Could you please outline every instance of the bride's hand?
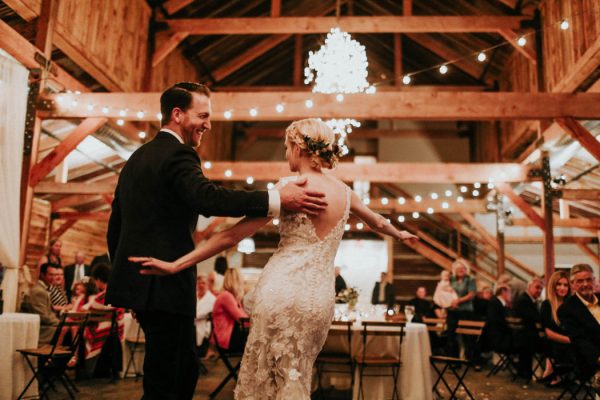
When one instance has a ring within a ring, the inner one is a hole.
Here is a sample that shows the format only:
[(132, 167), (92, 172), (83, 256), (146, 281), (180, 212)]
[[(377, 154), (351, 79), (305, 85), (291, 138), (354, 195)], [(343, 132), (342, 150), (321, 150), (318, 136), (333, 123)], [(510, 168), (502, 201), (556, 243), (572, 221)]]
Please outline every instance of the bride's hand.
[(400, 240), (404, 241), (408, 241), (411, 244), (413, 244), (420, 240), (419, 239), (416, 235), (414, 235), (409, 232), (404, 230), (400, 232)]
[(140, 274), (145, 275), (169, 275), (177, 273), (177, 271), (175, 263), (167, 262), (150, 257), (132, 257), (134, 256), (128, 258), (129, 261), (139, 264), (146, 269), (140, 269)]

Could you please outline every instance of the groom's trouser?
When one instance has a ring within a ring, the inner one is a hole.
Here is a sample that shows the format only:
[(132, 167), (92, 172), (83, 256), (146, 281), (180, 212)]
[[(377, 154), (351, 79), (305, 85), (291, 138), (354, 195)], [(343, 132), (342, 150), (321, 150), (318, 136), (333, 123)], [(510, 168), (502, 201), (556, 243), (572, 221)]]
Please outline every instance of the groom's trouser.
[(146, 337), (143, 385), (144, 391), (143, 400), (192, 400), (198, 377), (198, 362), (196, 350), (196, 337), (194, 321), (193, 317), (158, 311), (140, 311), (135, 312)]

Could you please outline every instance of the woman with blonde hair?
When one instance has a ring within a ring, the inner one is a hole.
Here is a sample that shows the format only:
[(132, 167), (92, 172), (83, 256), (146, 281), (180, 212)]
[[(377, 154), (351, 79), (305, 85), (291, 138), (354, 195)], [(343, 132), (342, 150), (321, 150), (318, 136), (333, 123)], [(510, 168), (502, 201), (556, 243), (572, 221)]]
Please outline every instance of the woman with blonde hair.
[[(252, 311), (252, 325), (245, 350), (235, 394), (235, 399), (310, 399), (313, 365), (327, 337), (334, 312), (335, 300), (335, 282), (334, 261), (350, 212), (364, 221), (372, 230), (402, 240), (416, 240), (415, 236), (405, 231), (399, 231), (385, 218), (371, 211), (346, 184), (322, 170), (335, 167), (341, 154), (334, 133), (323, 121), (316, 119), (305, 119), (292, 123), (285, 131), (286, 156), (290, 170), (307, 179), (306, 188), (324, 193), (328, 204), (325, 210), (317, 215), (309, 215), (305, 213), (282, 211), (279, 225), (280, 241), (277, 249), (264, 268), (254, 291)], [(201, 246), (174, 262), (170, 263), (145, 257), (131, 259), (151, 269), (141, 272), (148, 274), (176, 273), (235, 244), (267, 223), (269, 219), (247, 219), (228, 230), (218, 233)], [(294, 178), (282, 178), (278, 186), (284, 185)]]
[(547, 299), (541, 304), (541, 311), (542, 323), (547, 337), (550, 342), (550, 346), (548, 350), (546, 365), (543, 376), (543, 380), (550, 382), (548, 386), (557, 386), (560, 382), (560, 378), (556, 377), (550, 360), (554, 360), (562, 363), (572, 361), (568, 359), (570, 339), (562, 328), (556, 312), (570, 293), (569, 274), (565, 271), (555, 271), (550, 277), (547, 284), (546, 291)]
[(241, 318), (247, 318), (248, 316), (242, 307), (241, 300), (244, 293), (242, 280), (238, 270), (234, 268), (230, 268), (225, 271), (222, 289), (215, 301), (213, 308), (213, 313), (214, 337), (221, 348), (227, 349), (232, 352), (242, 352), (245, 340), (239, 323)]

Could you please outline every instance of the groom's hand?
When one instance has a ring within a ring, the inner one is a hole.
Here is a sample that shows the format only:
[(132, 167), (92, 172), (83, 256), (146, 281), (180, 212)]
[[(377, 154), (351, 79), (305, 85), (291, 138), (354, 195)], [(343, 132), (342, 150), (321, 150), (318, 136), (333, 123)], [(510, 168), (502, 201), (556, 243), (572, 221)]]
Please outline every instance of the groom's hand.
[(307, 178), (304, 177), (297, 180), (297, 181), (289, 183), (280, 189), (279, 188), (281, 207), (291, 211), (302, 212), (311, 215), (317, 215), (326, 208), (327, 204), (324, 193), (303, 189), (307, 182)]

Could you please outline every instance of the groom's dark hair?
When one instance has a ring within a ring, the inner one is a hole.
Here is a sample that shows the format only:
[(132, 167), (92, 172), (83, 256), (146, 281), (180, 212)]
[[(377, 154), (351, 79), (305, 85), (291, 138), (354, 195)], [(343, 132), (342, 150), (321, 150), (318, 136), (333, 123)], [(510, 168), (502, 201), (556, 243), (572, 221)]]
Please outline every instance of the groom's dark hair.
[(192, 100), (192, 93), (199, 93), (208, 97), (210, 97), (210, 89), (206, 86), (202, 84), (191, 82), (181, 82), (172, 86), (163, 92), (160, 98), (161, 110), (162, 117), (161, 120), (161, 125), (165, 125), (169, 123), (173, 109), (177, 107), (185, 111), (190, 107)]

